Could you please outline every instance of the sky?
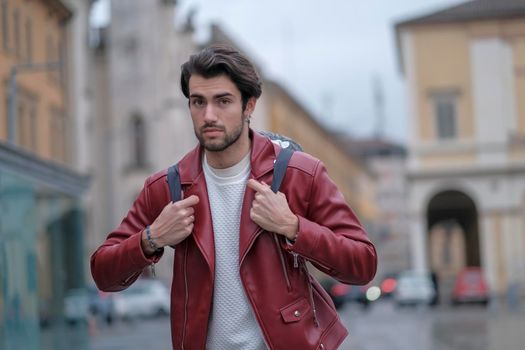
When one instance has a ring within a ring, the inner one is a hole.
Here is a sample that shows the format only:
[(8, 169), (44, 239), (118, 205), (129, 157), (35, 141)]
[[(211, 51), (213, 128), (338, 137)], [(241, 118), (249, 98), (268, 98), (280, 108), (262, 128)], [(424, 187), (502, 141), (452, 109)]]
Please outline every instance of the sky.
[[(377, 132), (392, 140), (405, 143), (408, 136), (408, 120), (404, 78), (398, 68), (394, 26), (396, 22), (424, 14), (463, 2), (459, 0), (263, 0), (178, 0), (175, 24), (180, 25), (191, 10), (196, 10), (194, 21), (197, 31), (195, 40), (205, 40), (210, 23), (217, 23), (226, 31), (245, 53), (260, 66), (264, 75), (282, 84), (320, 121), (328, 128), (359, 137), (370, 136)], [(378, 109), (373, 100), (378, 91), (383, 97), (382, 107)], [(103, 20), (106, 12), (102, 7), (97, 17)]]

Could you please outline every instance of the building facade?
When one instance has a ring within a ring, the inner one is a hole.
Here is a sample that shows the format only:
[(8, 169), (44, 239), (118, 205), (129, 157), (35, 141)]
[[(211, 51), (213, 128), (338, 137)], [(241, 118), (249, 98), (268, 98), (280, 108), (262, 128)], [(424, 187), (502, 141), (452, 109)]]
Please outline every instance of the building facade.
[(400, 22), (396, 26), (400, 61), (407, 87), (411, 127), (408, 170), (412, 263), (414, 268), (422, 270), (435, 270), (446, 285), (450, 285), (455, 275), (465, 266), (480, 266), (483, 270), (493, 295), (503, 295), (514, 285), (525, 282), (525, 98), (525, 2), (512, 0), (494, 1), (471, 1), (424, 16)]
[[(92, 87), (93, 109), (90, 129), (91, 137), (90, 167), (93, 178), (92, 190), (89, 195), (88, 236), (88, 246), (91, 253), (103, 242), (109, 232), (115, 229), (130, 208), (148, 176), (174, 164), (197, 143), (194, 133), (186, 99), (180, 91), (180, 67), (197, 49), (192, 37), (193, 31), (190, 25), (178, 30), (174, 26), (176, 1), (153, 0), (135, 1), (113, 0), (111, 4), (111, 21), (108, 27), (95, 29), (96, 40), (91, 52), (91, 68), (90, 83)], [(173, 256), (172, 251), (166, 251), (163, 258), (156, 267), (157, 276), (167, 281), (171, 279)]]
[(74, 14), (61, 0), (45, 1), (1, 0), (0, 5), (0, 349), (68, 349), (74, 345), (82, 349), (88, 346), (86, 326), (73, 330), (66, 325), (72, 315), (68, 306), (73, 299), (84, 292), (85, 279), (84, 240), (84, 213), (81, 196), (89, 187), (89, 177), (76, 170), (72, 131), (76, 116), (72, 112), (75, 100), (68, 92), (70, 67), (68, 41), (77, 33), (71, 26)]
[(346, 148), (347, 153), (363, 161), (372, 173), (374, 188), (374, 200), (377, 214), (370, 231), (371, 237), (377, 249), (379, 263), (376, 280), (395, 276), (402, 271), (410, 269), (411, 264), (410, 257), (410, 236), (408, 231), (407, 202), (408, 191), (406, 174), (407, 154), (406, 150), (403, 146), (379, 136), (364, 138), (357, 138), (342, 134), (339, 137)]

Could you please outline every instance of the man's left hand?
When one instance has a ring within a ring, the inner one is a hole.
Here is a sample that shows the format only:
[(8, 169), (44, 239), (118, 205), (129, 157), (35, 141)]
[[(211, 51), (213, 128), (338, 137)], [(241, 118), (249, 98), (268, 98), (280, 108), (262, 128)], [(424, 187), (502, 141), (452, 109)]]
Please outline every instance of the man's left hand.
[(265, 230), (286, 236), (291, 241), (296, 240), (298, 229), (298, 218), (290, 209), (285, 195), (281, 192), (274, 193), (266, 183), (258, 181), (254, 179), (248, 179), (247, 186), (255, 191), (255, 197), (252, 203), (252, 207), (250, 212), (250, 216), (253, 221)]

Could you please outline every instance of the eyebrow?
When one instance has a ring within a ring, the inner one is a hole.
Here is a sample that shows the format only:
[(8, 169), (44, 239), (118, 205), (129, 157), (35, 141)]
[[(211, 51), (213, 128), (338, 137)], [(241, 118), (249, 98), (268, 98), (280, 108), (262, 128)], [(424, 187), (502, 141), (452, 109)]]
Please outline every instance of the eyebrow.
[[(228, 92), (223, 92), (225, 93), (220, 93), (213, 96), (214, 100), (215, 99), (226, 97), (231, 97), (235, 96), (233, 94)], [(203, 98), (205, 97), (201, 94), (197, 93), (192, 93), (190, 96), (190, 98)]]

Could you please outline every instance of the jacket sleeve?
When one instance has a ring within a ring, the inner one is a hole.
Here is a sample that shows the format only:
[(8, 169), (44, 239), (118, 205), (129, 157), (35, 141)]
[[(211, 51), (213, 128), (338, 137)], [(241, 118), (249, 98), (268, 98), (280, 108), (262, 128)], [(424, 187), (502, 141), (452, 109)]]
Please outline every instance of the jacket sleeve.
[(123, 290), (133, 283), (140, 275), (145, 267), (157, 262), (163, 254), (161, 252), (150, 257), (146, 257), (141, 247), (141, 235), (146, 226), (152, 223), (155, 218), (150, 217), (148, 185), (149, 178), (145, 184), (142, 190), (118, 228), (109, 234), (104, 242), (91, 256), (91, 272), (94, 280), (98, 288), (103, 291), (113, 292)]
[(335, 184), (329, 177), (323, 164), (319, 162), (315, 171), (310, 195), (309, 206), (306, 217), (298, 216), (299, 222), (299, 229), (297, 239), (289, 248), (311, 262), (319, 269), (344, 283), (355, 284), (365, 284), (372, 280), (375, 275), (377, 266), (377, 257), (375, 248), (369, 239), (358, 219)]

